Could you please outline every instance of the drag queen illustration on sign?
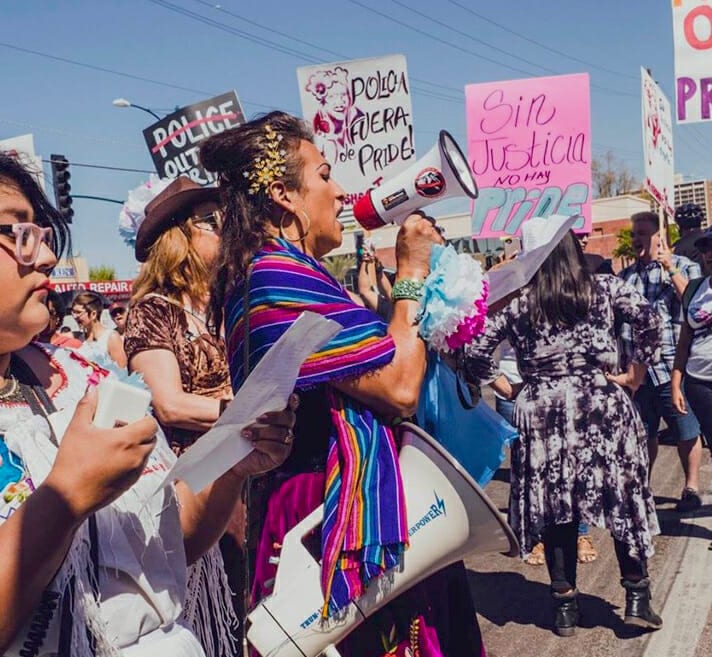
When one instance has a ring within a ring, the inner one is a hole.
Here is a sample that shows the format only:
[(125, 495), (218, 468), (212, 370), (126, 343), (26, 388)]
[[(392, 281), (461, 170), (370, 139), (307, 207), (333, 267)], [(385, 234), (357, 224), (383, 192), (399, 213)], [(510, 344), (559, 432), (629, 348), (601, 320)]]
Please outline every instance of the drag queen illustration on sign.
[(332, 69), (320, 70), (310, 76), (306, 88), (317, 100), (321, 106), (312, 119), (312, 125), (314, 132), (316, 144), (327, 160), (334, 162), (354, 143), (351, 128), (353, 124), (364, 116), (363, 112), (353, 104), (349, 74), (347, 70), (339, 65)]

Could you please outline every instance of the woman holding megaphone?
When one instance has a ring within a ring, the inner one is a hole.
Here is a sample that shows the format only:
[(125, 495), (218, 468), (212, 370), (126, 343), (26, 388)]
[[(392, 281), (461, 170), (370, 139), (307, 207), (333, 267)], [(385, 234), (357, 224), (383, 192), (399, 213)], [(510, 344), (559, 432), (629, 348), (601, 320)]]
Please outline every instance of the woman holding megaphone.
[[(339, 322), (344, 330), (303, 365), (297, 384), (301, 400), (295, 431), (295, 450), (270, 484), (264, 509), (251, 509), (263, 518), (257, 549), (252, 601), (270, 594), (284, 534), (324, 502), (325, 508), (319, 553), (325, 604), (322, 615), (332, 616), (362, 594), (367, 584), (397, 564), (409, 541), (392, 419), (414, 414), (426, 366), (426, 349), (415, 320), (423, 281), (428, 274), (431, 246), (442, 240), (432, 221), (418, 213), (409, 216), (399, 231), (396, 247), (397, 271), (393, 292), (394, 310), (388, 326), (368, 309), (358, 306), (318, 261), (341, 244), (343, 228), (338, 218), (344, 204), (344, 191), (331, 177), (331, 167), (313, 144), (313, 137), (301, 120), (278, 111), (207, 139), (200, 152), (204, 167), (218, 174), (225, 215), (222, 233), (223, 246), (211, 308), (214, 327), (225, 326), (233, 389), (238, 389), (264, 353), (304, 311), (316, 312)], [(338, 647), (349, 655), (378, 656), (416, 636), (422, 655), (481, 655), (481, 638), (462, 563), (435, 574), (373, 615)]]

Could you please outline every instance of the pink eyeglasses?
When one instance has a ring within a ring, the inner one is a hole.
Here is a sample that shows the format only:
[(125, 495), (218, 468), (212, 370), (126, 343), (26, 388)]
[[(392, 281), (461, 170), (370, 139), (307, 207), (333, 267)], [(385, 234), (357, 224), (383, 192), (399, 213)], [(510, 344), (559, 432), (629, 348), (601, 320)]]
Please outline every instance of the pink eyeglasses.
[(50, 227), (42, 227), (32, 223), (16, 223), (0, 225), (0, 235), (5, 235), (11, 238), (14, 243), (15, 258), (21, 264), (27, 266), (31, 266), (35, 264), (38, 258), (42, 244), (45, 244), (51, 251), (53, 242), (53, 229)]

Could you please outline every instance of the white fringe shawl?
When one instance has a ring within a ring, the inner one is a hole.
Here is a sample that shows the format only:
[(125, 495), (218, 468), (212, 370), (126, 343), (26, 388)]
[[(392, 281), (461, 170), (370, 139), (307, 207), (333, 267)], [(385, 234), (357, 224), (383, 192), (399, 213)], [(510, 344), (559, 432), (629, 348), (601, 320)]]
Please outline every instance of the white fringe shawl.
[[(194, 632), (209, 657), (228, 657), (238, 653), (235, 631), (239, 624), (232, 605), (231, 592), (219, 547), (215, 545), (193, 565), (188, 568), (186, 597), (179, 621)], [(71, 594), (70, 609), (72, 620), (72, 657), (120, 657), (122, 651), (108, 639), (107, 624), (101, 613), (101, 605), (93, 593), (98, 587), (93, 574), (88, 523), (84, 522), (78, 529), (65, 559), (50, 587), (62, 595), (73, 578), (75, 588)], [(3, 409), (4, 438), (8, 448), (21, 457), (35, 487), (45, 480), (56, 458), (57, 450), (51, 439), (51, 431), (46, 418), (34, 415), (25, 407)], [(124, 513), (131, 514), (142, 527), (144, 535), (160, 542), (159, 520), (134, 490), (129, 490), (109, 506), (97, 512), (99, 541), (122, 529), (117, 515)], [(62, 436), (74, 412), (75, 403), (68, 403), (65, 408), (52, 415), (52, 423), (56, 436)], [(84, 376), (69, 376), (69, 387), (61, 395), (68, 401), (77, 402), (86, 384)], [(81, 368), (58, 349), (55, 353), (68, 375)], [(87, 628), (97, 649), (92, 653)], [(53, 621), (58, 621), (61, 610), (61, 601)]]
[(238, 654), (239, 645), (234, 632), (240, 624), (235, 614), (231, 598), (231, 592), (219, 546), (215, 545), (188, 569), (187, 592), (181, 619), (195, 634), (209, 657), (231, 657)]
[[(230, 657), (238, 652), (238, 643), (235, 637), (235, 631), (239, 624), (232, 605), (231, 593), (219, 547), (215, 545), (193, 565), (188, 568), (187, 591), (181, 619), (195, 634), (209, 657)], [(98, 589), (91, 560), (88, 522), (84, 522), (77, 531), (66, 557), (51, 585), (52, 589), (63, 595), (73, 577), (75, 588), (71, 591), (70, 610), (72, 621), (72, 657), (120, 657), (122, 651), (108, 639), (107, 624), (101, 613), (100, 601), (95, 598), (93, 591)], [(21, 455), (35, 487), (45, 480), (56, 457), (57, 448), (52, 444), (48, 422), (40, 416), (33, 416), (17, 423), (3, 435), (10, 450)], [(111, 505), (98, 512), (102, 516), (97, 519), (99, 536), (121, 530), (116, 514), (124, 512), (134, 514), (147, 535), (159, 541), (158, 522), (149, 508), (144, 506), (136, 494), (129, 490)], [(87, 628), (96, 645), (96, 653), (92, 652), (88, 635)], [(58, 622), (62, 603), (55, 612)]]
[[(72, 657), (92, 657), (93, 653), (86, 628), (95, 642), (97, 657), (120, 657), (120, 650), (107, 640), (107, 627), (93, 593), (97, 583), (94, 579), (90, 551), (88, 523), (84, 522), (78, 529), (65, 559), (50, 587), (63, 595), (70, 582), (74, 578), (74, 588), (70, 598), (70, 611), (73, 622), (71, 639)], [(35, 487), (42, 483), (49, 472), (56, 456), (57, 449), (51, 441), (51, 434), (48, 423), (43, 417), (33, 416), (17, 423), (5, 432), (4, 437), (9, 449), (21, 456)], [(55, 613), (58, 621), (62, 605), (61, 601)]]

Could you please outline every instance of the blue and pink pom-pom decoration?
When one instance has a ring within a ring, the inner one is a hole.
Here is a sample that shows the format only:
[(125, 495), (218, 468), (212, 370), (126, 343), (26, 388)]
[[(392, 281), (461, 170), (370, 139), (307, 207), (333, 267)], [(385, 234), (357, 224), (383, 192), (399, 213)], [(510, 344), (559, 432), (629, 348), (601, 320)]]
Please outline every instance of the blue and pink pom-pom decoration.
[(467, 254), (458, 254), (452, 246), (434, 245), (431, 254), (431, 271), (424, 283), (419, 314), (419, 332), (430, 348), (439, 352), (451, 353), (469, 343), (483, 331), (487, 312), (488, 282), (479, 262)]
[(128, 246), (135, 247), (136, 235), (141, 224), (145, 217), (145, 206), (173, 181), (169, 178), (161, 178), (155, 174), (150, 174), (149, 180), (128, 192), (128, 196), (119, 214), (119, 234)]

